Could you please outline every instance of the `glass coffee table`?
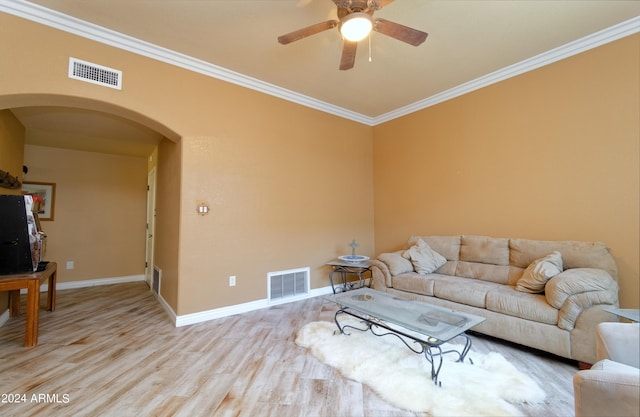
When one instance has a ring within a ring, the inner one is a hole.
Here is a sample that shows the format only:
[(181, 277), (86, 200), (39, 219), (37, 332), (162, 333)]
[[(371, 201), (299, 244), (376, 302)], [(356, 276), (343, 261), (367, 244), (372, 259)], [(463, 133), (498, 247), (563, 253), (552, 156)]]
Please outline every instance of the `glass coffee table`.
[[(370, 331), (377, 336), (393, 335), (397, 337), (413, 352), (424, 355), (431, 365), (431, 379), (437, 385), (442, 385), (438, 378), (445, 354), (456, 354), (459, 362), (463, 362), (472, 345), (472, 341), (465, 332), (486, 319), (482, 317), (431, 305), (427, 303), (402, 298), (368, 288), (364, 288), (346, 292), (325, 296), (326, 299), (336, 303), (339, 307), (333, 318), (341, 334), (349, 335), (345, 330), (349, 328), (361, 331)], [(459, 337), (464, 338), (465, 344), (461, 351), (455, 350), (443, 350), (441, 345)], [(341, 324), (340, 320), (345, 314), (361, 320), (363, 328), (356, 327), (350, 324)]]

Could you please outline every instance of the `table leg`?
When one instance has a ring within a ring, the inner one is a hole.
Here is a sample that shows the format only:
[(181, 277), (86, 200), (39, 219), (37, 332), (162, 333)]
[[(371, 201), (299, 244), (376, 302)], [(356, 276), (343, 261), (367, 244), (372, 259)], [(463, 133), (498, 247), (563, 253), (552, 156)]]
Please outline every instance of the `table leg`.
[[(425, 357), (431, 365), (431, 378), (434, 384), (441, 387), (441, 383), (438, 379), (439, 373), (442, 367), (443, 361), (443, 353), (440, 345), (432, 346), (434, 345), (425, 345), (423, 348)], [(437, 367), (435, 361), (437, 357), (438, 362)], [(435, 354), (433, 350), (437, 351)]]
[(40, 280), (36, 278), (28, 281), (27, 292), (26, 322), (25, 337), (25, 347), (31, 347), (37, 345), (38, 333), (39, 305), (40, 297)]
[[(347, 291), (349, 288), (350, 290), (349, 285), (347, 282), (347, 274), (344, 270), (340, 269), (334, 269), (329, 275), (330, 280), (333, 292), (335, 294), (340, 291), (335, 291), (337, 287), (341, 291)], [(333, 276), (336, 272), (340, 274), (341, 284), (337, 285), (334, 281)]]
[[(371, 317), (365, 314), (360, 315), (354, 311), (348, 309), (348, 307), (342, 307), (334, 314), (334, 320), (341, 334), (350, 335), (344, 329), (349, 328), (361, 331), (368, 331), (377, 336), (383, 336), (390, 335), (395, 336), (403, 342), (409, 349), (418, 354), (423, 354), (426, 360), (430, 363), (431, 369), (431, 378), (436, 386), (441, 387), (442, 383), (439, 379), (439, 374), (443, 364), (443, 358), (445, 354), (456, 353), (458, 356), (457, 362), (463, 362), (471, 348), (472, 344), (471, 338), (464, 332), (449, 340), (459, 337), (465, 337), (465, 345), (461, 352), (454, 349), (443, 351), (442, 348), (443, 342), (439, 341), (435, 342), (431, 342), (419, 339), (409, 334), (388, 326), (382, 321)], [(359, 319), (366, 324), (366, 328), (361, 329), (348, 324), (341, 325), (338, 318), (342, 313)], [(416, 343), (420, 346), (420, 350), (414, 347)], [(473, 364), (473, 360), (469, 359), (469, 363)], [(374, 330), (379, 328), (384, 331)], [(409, 343), (405, 338), (413, 342)]]
[(19, 315), (20, 313), (20, 290), (11, 290), (7, 293), (9, 293), (9, 301), (10, 313), (10, 317), (14, 317)]
[(48, 282), (48, 288), (47, 309), (50, 311), (55, 311), (56, 288), (57, 272), (58, 271), (54, 271), (49, 277)]
[(366, 271), (358, 271), (356, 273), (358, 277), (358, 288), (369, 287), (370, 289), (371, 285), (371, 280), (369, 280), (369, 284), (367, 286), (367, 279), (368, 279), (365, 274), (368, 272)]
[(333, 278), (333, 276), (336, 271), (334, 270), (330, 272), (329, 276), (331, 285), (333, 292), (333, 294), (336, 294), (336, 289), (335, 284)]
[[(441, 382), (437, 379), (442, 365), (442, 359), (445, 354), (454, 353), (458, 355), (458, 360), (455, 362), (464, 362), (466, 355), (471, 350), (472, 340), (465, 332), (456, 337), (465, 337), (465, 345), (461, 352), (456, 350), (452, 350), (442, 351), (441, 346), (427, 343), (423, 345), (425, 357), (431, 364), (431, 368), (432, 380), (436, 385), (441, 386)], [(437, 367), (435, 364), (435, 357), (439, 360)], [(469, 359), (469, 363), (473, 364), (473, 360)], [(435, 348), (435, 351), (431, 350)], [(454, 338), (450, 340), (456, 339)]]

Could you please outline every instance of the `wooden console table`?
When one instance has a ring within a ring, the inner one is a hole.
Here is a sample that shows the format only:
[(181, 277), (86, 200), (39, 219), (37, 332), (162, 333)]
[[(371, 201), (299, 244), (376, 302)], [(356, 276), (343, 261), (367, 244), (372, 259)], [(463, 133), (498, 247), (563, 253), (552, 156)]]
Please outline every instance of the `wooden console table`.
[(51, 261), (43, 271), (38, 272), (8, 275), (0, 275), (0, 291), (9, 291), (9, 300), (10, 318), (19, 315), (20, 311), (20, 289), (27, 289), (26, 324), (24, 347), (36, 346), (38, 338), (38, 330), (40, 299), (40, 286), (43, 281), (48, 280), (47, 310), (51, 311), (55, 310), (57, 264)]

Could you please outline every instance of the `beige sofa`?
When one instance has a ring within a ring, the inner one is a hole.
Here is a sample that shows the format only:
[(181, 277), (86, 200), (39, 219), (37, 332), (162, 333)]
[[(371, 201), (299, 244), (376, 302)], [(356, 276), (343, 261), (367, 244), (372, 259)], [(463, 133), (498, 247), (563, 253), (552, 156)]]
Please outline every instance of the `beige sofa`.
[(598, 322), (617, 321), (617, 317), (602, 310), (607, 307), (618, 306), (617, 264), (606, 246), (601, 243), (573, 241), (542, 241), (525, 239), (462, 235), (458, 236), (415, 236), (410, 238), (405, 249), (396, 252), (380, 254), (372, 263), (372, 285), (374, 289), (485, 317), (485, 321), (472, 330), (588, 364), (596, 362), (595, 329)]

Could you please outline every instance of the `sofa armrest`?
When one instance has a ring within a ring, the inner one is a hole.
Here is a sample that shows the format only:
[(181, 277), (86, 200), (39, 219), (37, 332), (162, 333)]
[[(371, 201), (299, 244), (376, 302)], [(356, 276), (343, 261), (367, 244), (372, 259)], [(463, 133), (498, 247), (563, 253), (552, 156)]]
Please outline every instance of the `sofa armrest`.
[[(640, 370), (631, 367), (628, 372), (621, 372), (614, 370), (609, 370), (607, 364), (617, 367), (615, 363), (608, 361), (602, 361), (603, 369), (595, 369), (580, 371), (575, 374), (573, 380), (576, 417), (597, 416), (637, 416), (640, 409)], [(599, 361), (593, 368), (599, 367)]]
[(595, 305), (618, 305), (618, 284), (605, 270), (593, 268), (571, 268), (557, 275), (548, 281), (545, 287), (545, 296), (548, 303), (559, 310), (558, 327), (569, 331), (573, 330), (576, 319), (582, 311)]
[(391, 280), (391, 274), (389, 269), (387, 265), (383, 262), (377, 259), (374, 259), (371, 266), (372, 280), (372, 285), (374, 289), (380, 289), (388, 287), (392, 287)]

